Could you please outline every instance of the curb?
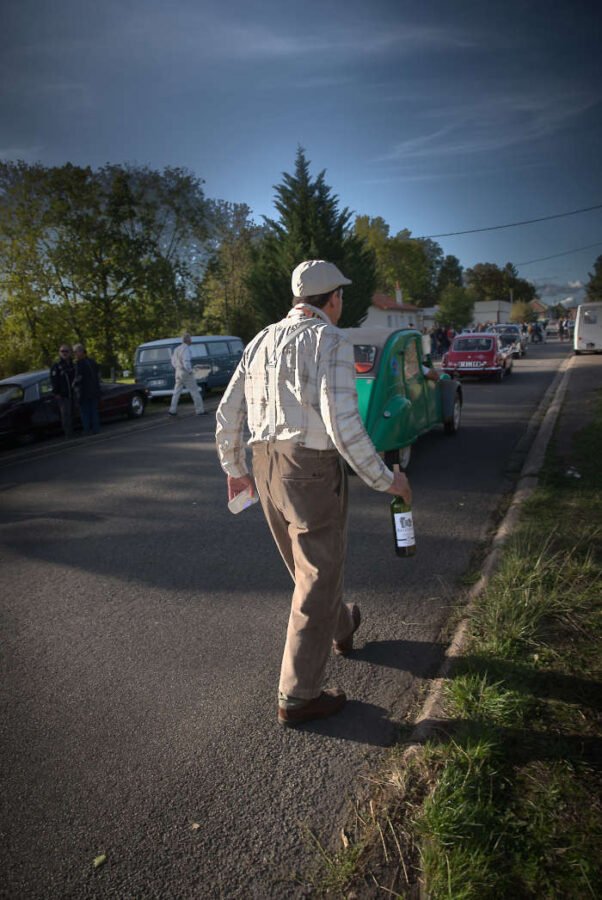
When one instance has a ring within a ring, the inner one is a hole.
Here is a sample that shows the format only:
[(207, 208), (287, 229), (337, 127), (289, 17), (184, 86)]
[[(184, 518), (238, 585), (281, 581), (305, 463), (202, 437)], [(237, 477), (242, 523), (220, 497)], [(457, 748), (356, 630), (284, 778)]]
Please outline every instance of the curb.
[(537, 430), (524, 464), (521, 470), (511, 503), (492, 540), (490, 549), (483, 563), (481, 576), (468, 593), (468, 603), (463, 617), (455, 631), (438, 674), (431, 684), (429, 691), (415, 722), (404, 756), (415, 752), (418, 746), (436, 733), (446, 719), (442, 709), (441, 701), (444, 684), (448, 678), (454, 662), (462, 653), (466, 645), (470, 611), (475, 601), (486, 588), (500, 561), (504, 545), (515, 530), (523, 504), (537, 487), (538, 477), (544, 462), (546, 450), (553, 433), (567, 389), (574, 358), (572, 354), (564, 360), (527, 426), (527, 433)]

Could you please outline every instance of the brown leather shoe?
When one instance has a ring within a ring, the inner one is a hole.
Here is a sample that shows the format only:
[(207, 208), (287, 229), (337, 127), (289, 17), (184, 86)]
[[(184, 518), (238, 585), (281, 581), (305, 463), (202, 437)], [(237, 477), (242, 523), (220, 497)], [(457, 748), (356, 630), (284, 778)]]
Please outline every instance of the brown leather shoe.
[(278, 707), (278, 722), (285, 726), (295, 726), (313, 720), (326, 718), (339, 712), (344, 706), (346, 702), (346, 696), (344, 692), (338, 689), (327, 689), (316, 698), (309, 700), (305, 705), (289, 708)]
[(359, 608), (356, 604), (352, 604), (351, 611), (353, 626), (352, 631), (345, 640), (339, 642), (333, 641), (333, 651), (335, 655), (346, 656), (353, 650), (353, 636), (360, 626), (361, 622), (361, 616)]

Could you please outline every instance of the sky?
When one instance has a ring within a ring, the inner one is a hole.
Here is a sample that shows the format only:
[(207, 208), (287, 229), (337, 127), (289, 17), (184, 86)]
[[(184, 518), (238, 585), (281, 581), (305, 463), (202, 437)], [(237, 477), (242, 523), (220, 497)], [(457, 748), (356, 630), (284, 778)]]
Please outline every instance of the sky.
[[(579, 0), (421, 0), (296, 0), (0, 0), (0, 158), (48, 165), (132, 163), (158, 168), (181, 165), (203, 179), (206, 196), (249, 205), (256, 222), (274, 215), (274, 188), (293, 167), (298, 146), (303, 146), (314, 176), (325, 169), (327, 185), (354, 214), (383, 217), (393, 234), (407, 227), (416, 238), (542, 219), (535, 224), (435, 238), (445, 253), (456, 255), (465, 268), (480, 262), (515, 263), (521, 276), (533, 282), (543, 302), (579, 301), (597, 256), (602, 255), (602, 3)], [(575, 215), (562, 214), (597, 207)]]

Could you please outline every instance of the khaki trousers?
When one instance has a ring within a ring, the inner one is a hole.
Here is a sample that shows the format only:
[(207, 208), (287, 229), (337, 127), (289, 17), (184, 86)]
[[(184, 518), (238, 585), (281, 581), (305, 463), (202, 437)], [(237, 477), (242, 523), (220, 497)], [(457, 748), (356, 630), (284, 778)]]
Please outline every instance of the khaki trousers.
[(187, 389), (194, 403), (196, 413), (200, 414), (204, 412), (204, 405), (201, 393), (193, 373), (189, 373), (182, 370), (176, 370), (175, 385), (169, 410), (172, 414), (176, 413), (181, 393)]
[(347, 509), (347, 475), (337, 450), (318, 451), (290, 442), (270, 442), (253, 444), (253, 472), (263, 510), (275, 541), (294, 582), (294, 589), (281, 670), (279, 689), (281, 697), (312, 699), (321, 693), (324, 672), (334, 640), (345, 640), (353, 626), (350, 611), (343, 603), (343, 572), (346, 547)]

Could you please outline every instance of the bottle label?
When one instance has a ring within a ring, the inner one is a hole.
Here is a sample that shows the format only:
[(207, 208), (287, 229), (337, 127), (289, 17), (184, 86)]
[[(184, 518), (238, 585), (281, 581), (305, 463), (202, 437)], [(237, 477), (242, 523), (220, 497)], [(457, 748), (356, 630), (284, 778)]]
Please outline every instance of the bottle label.
[(394, 513), (393, 517), (395, 525), (395, 536), (397, 547), (409, 547), (415, 544), (413, 520), (411, 511), (400, 513)]

